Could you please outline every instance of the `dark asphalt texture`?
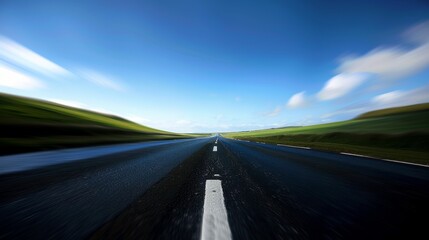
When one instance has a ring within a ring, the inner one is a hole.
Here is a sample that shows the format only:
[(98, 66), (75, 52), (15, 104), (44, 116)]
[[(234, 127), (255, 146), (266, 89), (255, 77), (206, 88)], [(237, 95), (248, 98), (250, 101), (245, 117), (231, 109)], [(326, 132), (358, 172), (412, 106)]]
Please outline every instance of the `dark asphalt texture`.
[(234, 239), (427, 239), (426, 227), (429, 214), (429, 168), (325, 152), (219, 138), (217, 153), (212, 151), (216, 137), (178, 141), (167, 144), (123, 151), (73, 162), (34, 169), (16, 173), (0, 175), (0, 239), (200, 239), (206, 179), (221, 179), (229, 224)]

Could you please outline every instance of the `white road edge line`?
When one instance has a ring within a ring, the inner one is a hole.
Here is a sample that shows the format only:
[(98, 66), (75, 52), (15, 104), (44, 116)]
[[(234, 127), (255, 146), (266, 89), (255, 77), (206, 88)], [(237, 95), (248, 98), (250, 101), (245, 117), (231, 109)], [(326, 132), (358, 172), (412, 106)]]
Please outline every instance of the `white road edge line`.
[(279, 146), (283, 146), (295, 148), (306, 149), (312, 149), (309, 147), (296, 146), (290, 145), (280, 144), (276, 144)]
[(357, 154), (350, 153), (344, 152), (340, 152), (340, 154), (345, 155), (361, 157), (370, 158), (372, 159), (385, 161), (390, 162), (398, 163), (403, 164), (416, 166), (429, 168), (427, 167), (429, 167), (428, 165), (419, 164), (415, 163), (404, 162), (395, 160), (387, 159), (378, 158), (370, 156)]
[(345, 155), (354, 156), (361, 157), (372, 158), (372, 157), (364, 155), (349, 153), (345, 152), (341, 152), (339, 153)]
[(226, 208), (225, 207), (223, 192), (221, 182), (221, 180), (206, 180), (205, 193), (202, 227), (201, 236), (201, 240), (206, 240), (210, 239), (219, 240), (227, 240), (232, 239), (231, 231), (229, 226)]
[(217, 152), (217, 146), (214, 146), (213, 148), (213, 152)]
[[(424, 167), (429, 168), (429, 165), (420, 164), (414, 163), (404, 162), (396, 160), (386, 159), (379, 158), (365, 155), (356, 154), (345, 152), (339, 152), (339, 154), (352, 156), (369, 158), (379, 160), (391, 162), (403, 164), (415, 166)], [(283, 146), (295, 148), (310, 149), (312, 149), (308, 147), (304, 147), (281, 144), (276, 144), (279, 146)]]

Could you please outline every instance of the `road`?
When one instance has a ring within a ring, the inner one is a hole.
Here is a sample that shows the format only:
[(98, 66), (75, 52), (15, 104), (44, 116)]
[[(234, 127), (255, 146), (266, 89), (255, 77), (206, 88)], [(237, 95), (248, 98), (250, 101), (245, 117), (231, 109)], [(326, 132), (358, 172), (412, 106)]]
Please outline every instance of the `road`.
[(415, 239), (427, 239), (426, 220), (429, 216), (429, 168), (313, 150), (234, 140), (220, 137), (205, 138), (84, 148), (0, 157), (0, 239), (389, 239), (403, 237)]

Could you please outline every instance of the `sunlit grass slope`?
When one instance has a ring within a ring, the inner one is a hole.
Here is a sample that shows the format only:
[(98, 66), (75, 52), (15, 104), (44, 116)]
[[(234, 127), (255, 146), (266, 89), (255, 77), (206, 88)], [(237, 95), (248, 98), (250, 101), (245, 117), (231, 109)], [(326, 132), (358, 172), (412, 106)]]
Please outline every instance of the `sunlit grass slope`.
[(0, 154), (4, 154), (78, 146), (137, 141), (154, 140), (193, 137), (189, 135), (172, 133), (147, 127), (113, 115), (104, 114), (76, 108), (50, 102), (5, 94), (0, 94)]
[(379, 110), (370, 112), (363, 114), (352, 120), (332, 123), (301, 127), (271, 129), (245, 132), (230, 133), (222, 134), (227, 137), (272, 143), (278, 143), (305, 146), (326, 150), (364, 154), (384, 158), (421, 163), (425, 164), (429, 163), (429, 148), (426, 146), (429, 141), (429, 103)]

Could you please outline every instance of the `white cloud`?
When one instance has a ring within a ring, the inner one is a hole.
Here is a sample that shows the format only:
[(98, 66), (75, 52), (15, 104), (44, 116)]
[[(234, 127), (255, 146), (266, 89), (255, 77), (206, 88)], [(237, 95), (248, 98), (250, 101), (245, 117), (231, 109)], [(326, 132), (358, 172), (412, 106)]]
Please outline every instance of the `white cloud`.
[(351, 56), (341, 59), (340, 64), (336, 70), (338, 74), (329, 80), (318, 94), (319, 100), (328, 100), (337, 98), (346, 95), (359, 86), (370, 76), (375, 76), (374, 80), (379, 80), (383, 81), (387, 80), (403, 78), (417, 73), (429, 67), (429, 20), (411, 28), (404, 33), (406, 37), (416, 45), (410, 48), (406, 48), (398, 46), (387, 48), (376, 48), (361, 56)]
[(340, 74), (335, 76), (328, 81), (323, 88), (316, 96), (321, 100), (329, 100), (344, 96), (345, 95), (360, 85), (366, 80), (367, 80), (368, 76), (364, 74)]
[[(43, 74), (50, 77), (58, 76), (73, 75), (72, 73), (55, 63), (27, 48), (5, 37), (0, 35), (0, 59), (7, 63), (18, 66), (26, 70), (27, 70)], [(108, 77), (98, 72), (86, 69), (84, 69), (78, 72), (80, 76), (91, 82), (100, 86), (118, 91), (125, 91), (124, 87), (111, 77)]]
[(281, 106), (277, 106), (274, 110), (265, 114), (265, 115), (269, 117), (273, 117), (278, 116), (281, 112), (283, 110)]
[(373, 102), (377, 104), (385, 105), (393, 103), (404, 96), (404, 93), (405, 92), (397, 90), (399, 91), (394, 91), (379, 95), (373, 98)]
[(410, 28), (403, 34), (405, 39), (408, 40), (413, 43), (420, 44), (424, 44), (429, 42), (429, 21), (425, 21)]
[(21, 72), (13, 68), (12, 68), (0, 63), (0, 86), (18, 89), (33, 89), (42, 88), (44, 85), (41, 81), (35, 78)]
[(87, 80), (88, 80), (93, 83), (106, 88), (112, 89), (118, 91), (125, 91), (124, 87), (120, 84), (115, 81), (112, 77), (108, 77), (102, 74), (95, 71), (86, 69), (83, 69), (79, 71), (81, 76)]
[(377, 108), (383, 108), (401, 106), (422, 103), (429, 102), (429, 86), (419, 88), (408, 91), (394, 91), (382, 94), (377, 96), (372, 99), (371, 103)]
[(304, 90), (303, 92), (297, 93), (292, 96), (289, 100), (287, 104), (287, 107), (290, 108), (296, 108), (303, 107), (308, 105), (308, 101), (306, 98)]
[(402, 91), (398, 90), (389, 92), (375, 96), (371, 100), (364, 102), (359, 103), (322, 116), (325, 118), (339, 116), (354, 116), (370, 111), (386, 108), (403, 106), (421, 103), (429, 102), (429, 86), (423, 86), (425, 87), (417, 88), (412, 90), (406, 91)]
[(410, 28), (404, 33), (404, 37), (416, 45), (410, 48), (406, 48), (398, 46), (387, 48), (377, 48), (359, 57), (348, 57), (341, 60), (340, 65), (337, 69), (337, 72), (342, 73), (371, 73), (383, 79), (392, 79), (405, 77), (417, 73), (425, 68), (429, 67), (429, 21), (425, 21)]
[(0, 35), (0, 59), (12, 64), (44, 74), (48, 76), (63, 75), (68, 75), (69, 73), (66, 69), (47, 59), (27, 48), (5, 37)]
[(351, 57), (343, 59), (340, 65), (337, 69), (337, 72), (344, 73), (371, 73), (383, 79), (396, 79), (412, 75), (428, 67), (429, 67), (429, 43), (426, 43), (415, 48), (408, 50), (398, 47), (380, 49), (382, 48), (375, 49), (364, 55), (359, 57)]

